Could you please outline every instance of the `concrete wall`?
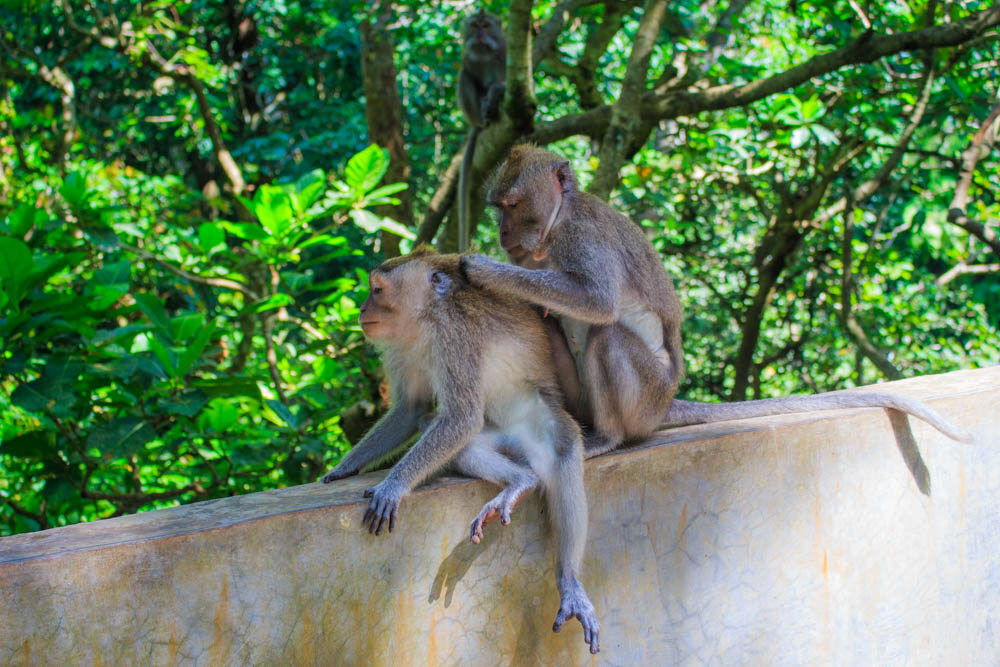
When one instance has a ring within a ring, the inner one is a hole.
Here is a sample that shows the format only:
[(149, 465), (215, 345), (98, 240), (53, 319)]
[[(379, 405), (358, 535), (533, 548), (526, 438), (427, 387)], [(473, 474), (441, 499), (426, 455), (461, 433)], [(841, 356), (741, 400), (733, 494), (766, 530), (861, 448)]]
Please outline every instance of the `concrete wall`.
[(595, 459), (586, 465), (591, 528), (583, 578), (601, 620), (603, 653), (591, 659), (574, 620), (557, 636), (549, 631), (558, 607), (551, 543), (537, 497), (521, 505), (508, 527), (490, 525), (483, 545), (468, 544), (466, 526), (493, 491), (483, 482), (443, 480), (405, 499), (396, 533), (376, 539), (361, 530), (361, 492), (377, 474), (329, 485), (313, 484), (0, 539), (0, 664), (314, 664), (413, 665), (436, 664), (744, 664), (971, 665), (1000, 664), (1000, 368), (905, 380), (880, 387), (922, 398), (978, 436), (975, 445), (953, 443), (917, 420), (892, 420), (885, 410), (839, 411), (675, 429), (649, 445)]

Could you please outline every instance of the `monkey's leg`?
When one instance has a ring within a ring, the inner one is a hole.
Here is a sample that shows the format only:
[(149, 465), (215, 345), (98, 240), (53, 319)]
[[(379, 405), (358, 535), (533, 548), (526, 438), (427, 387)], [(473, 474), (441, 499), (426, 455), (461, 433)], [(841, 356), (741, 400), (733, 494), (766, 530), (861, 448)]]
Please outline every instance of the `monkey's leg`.
[(591, 326), (585, 355), (582, 383), (589, 399), (593, 420), (593, 432), (584, 439), (585, 459), (613, 450), (628, 439), (647, 436), (657, 429), (676, 390), (676, 375), (648, 347), (635, 333), (620, 324)]
[(550, 519), (555, 530), (558, 548), (557, 583), (561, 597), (560, 608), (553, 626), (553, 632), (559, 632), (564, 622), (575, 617), (582, 623), (584, 634), (584, 641), (589, 644), (591, 653), (596, 653), (600, 651), (599, 624), (595, 610), (579, 578), (586, 541), (588, 513), (587, 501), (583, 483), (583, 461), (575, 428), (568, 414), (561, 411), (555, 418), (563, 424), (554, 434), (553, 438), (556, 457), (550, 470), (541, 473), (550, 510)]
[(523, 496), (534, 488), (538, 482), (538, 477), (526, 466), (520, 465), (497, 450), (503, 439), (498, 431), (486, 430), (474, 438), (470, 444), (454, 459), (453, 466), (460, 472), (468, 476), (484, 479), (504, 488), (497, 496), (485, 504), (470, 526), (470, 540), (477, 545), (483, 539), (483, 525), (497, 519), (505, 526), (511, 522), (511, 513)]
[(577, 421), (588, 425), (592, 422), (583, 397), (583, 387), (581, 383), (575, 361), (567, 343), (560, 322), (554, 317), (545, 317), (543, 321), (544, 328), (550, 341), (558, 381), (564, 397), (566, 408)]

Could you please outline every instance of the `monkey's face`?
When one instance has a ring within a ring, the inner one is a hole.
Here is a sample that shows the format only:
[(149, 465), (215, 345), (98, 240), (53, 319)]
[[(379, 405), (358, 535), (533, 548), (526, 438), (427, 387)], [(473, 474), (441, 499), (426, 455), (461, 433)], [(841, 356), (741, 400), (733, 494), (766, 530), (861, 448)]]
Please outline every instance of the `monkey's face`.
[(564, 166), (564, 162), (554, 163), (548, 158), (542, 162), (524, 164), (519, 161), (508, 160), (502, 167), (488, 202), (497, 209), (500, 244), (514, 263), (525, 266), (542, 262), (546, 259), (552, 231), (561, 207), (563, 194), (568, 190), (559, 178), (558, 169)]
[(465, 20), (463, 32), (463, 42), (467, 53), (494, 54), (499, 49), (502, 39), (502, 29), (499, 19), (495, 16), (486, 12), (480, 12)]
[(401, 258), (388, 262), (370, 273), (369, 280), (370, 294), (360, 308), (359, 320), (365, 336), (375, 344), (411, 345), (418, 339), (422, 329), (420, 321), (428, 306), (446, 296), (451, 290), (453, 279), (442, 266), (436, 266), (433, 260), (438, 259), (458, 266), (457, 255), (453, 258), (432, 256), (425, 259)]
[(359, 320), (365, 336), (375, 343), (389, 343), (404, 342), (412, 333), (415, 327), (406, 327), (406, 322), (412, 322), (415, 316), (413, 286), (406, 279), (408, 274), (413, 272), (406, 266), (401, 266), (388, 271), (377, 269), (371, 272), (369, 278), (370, 295), (361, 306)]

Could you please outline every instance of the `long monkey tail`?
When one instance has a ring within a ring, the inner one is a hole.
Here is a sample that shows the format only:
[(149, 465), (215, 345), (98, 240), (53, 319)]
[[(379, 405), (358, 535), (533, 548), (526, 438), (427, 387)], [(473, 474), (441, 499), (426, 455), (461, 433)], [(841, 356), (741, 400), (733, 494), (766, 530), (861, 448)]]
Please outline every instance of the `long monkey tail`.
[(458, 252), (463, 253), (468, 249), (470, 233), (471, 193), (471, 178), (472, 164), (475, 153), (475, 148), (480, 131), (479, 127), (471, 127), (466, 145), (459, 178), (458, 227)]
[(973, 443), (973, 437), (967, 430), (950, 422), (939, 413), (921, 401), (889, 393), (847, 392), (834, 392), (815, 396), (796, 396), (717, 404), (677, 400), (670, 402), (663, 426), (678, 426), (774, 415), (846, 408), (866, 408), (877, 407), (894, 409), (918, 417), (952, 439), (965, 443)]

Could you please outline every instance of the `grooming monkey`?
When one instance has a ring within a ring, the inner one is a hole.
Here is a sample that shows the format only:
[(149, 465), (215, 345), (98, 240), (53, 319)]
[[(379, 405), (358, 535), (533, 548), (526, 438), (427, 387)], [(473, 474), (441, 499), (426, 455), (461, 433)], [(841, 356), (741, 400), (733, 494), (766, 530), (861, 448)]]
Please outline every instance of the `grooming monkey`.
[(471, 282), (536, 304), (555, 314), (565, 338), (550, 324), (559, 376), (574, 415), (593, 428), (585, 439), (585, 457), (596, 456), (627, 441), (645, 438), (662, 425), (673, 426), (815, 410), (860, 407), (890, 407), (920, 417), (953, 439), (970, 442), (971, 436), (920, 401), (886, 393), (841, 393), (718, 404), (673, 400), (684, 372), (680, 329), (682, 317), (680, 301), (656, 251), (637, 225), (595, 196), (579, 191), (577, 178), (569, 163), (545, 149), (519, 144), (499, 168), (486, 200), (500, 210), (499, 239), (513, 264), (507, 264), (479, 255), (463, 257), (463, 268)]
[(578, 578), (587, 532), (587, 504), (583, 483), (582, 445), (579, 427), (564, 409), (553, 365), (550, 344), (538, 314), (529, 304), (469, 285), (460, 270), (460, 257), (419, 249), (408, 256), (389, 260), (370, 273), (370, 296), (359, 309), (363, 333), (381, 349), (393, 396), (390, 410), (324, 479), (324, 483), (356, 474), (366, 465), (390, 453), (416, 432), (420, 418), (435, 408), (436, 414), (417, 441), (379, 484), (364, 492), (372, 500), (362, 520), (370, 532), (393, 531), (401, 498), (414, 486), (450, 462), (459, 472), (505, 486), (499, 495), (485, 505), (470, 527), (473, 543), (481, 540), (483, 524), (497, 515), (506, 524), (518, 498), (542, 482), (558, 547), (557, 581), (562, 603), (552, 630), (557, 631), (568, 618), (579, 618), (592, 654), (599, 651), (599, 626), (594, 609)]
[(506, 58), (506, 42), (501, 22), (498, 17), (485, 11), (481, 11), (465, 19), (463, 26), (463, 48), (462, 67), (459, 75), (457, 88), (459, 103), (470, 128), (459, 179), (458, 220), (458, 251), (463, 252), (467, 249), (471, 232), (471, 170), (478, 136), (482, 129), (499, 118), (499, 106), (505, 90)]

